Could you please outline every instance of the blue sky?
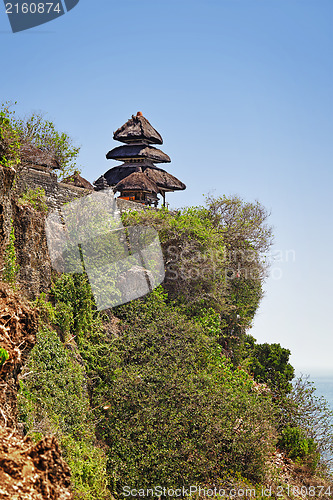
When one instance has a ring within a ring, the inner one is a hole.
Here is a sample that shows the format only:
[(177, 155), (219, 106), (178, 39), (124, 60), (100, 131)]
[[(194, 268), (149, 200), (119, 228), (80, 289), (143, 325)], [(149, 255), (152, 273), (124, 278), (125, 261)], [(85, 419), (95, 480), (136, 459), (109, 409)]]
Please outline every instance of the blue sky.
[(275, 237), (274, 249), (281, 252), (284, 262), (273, 262), (271, 275), (266, 284), (266, 293), (251, 332), (259, 342), (278, 342), (292, 350), (291, 362), (300, 370), (307, 373), (333, 369), (332, 287), (333, 279), (332, 253), (333, 245), (332, 227), (333, 37), (333, 4), (331, 0), (147, 0), (97, 1), (80, 0), (78, 6), (62, 17), (35, 29), (13, 35), (3, 6), (0, 12), (1, 62), (0, 99), (18, 101), (17, 112), (43, 111), (82, 146), (80, 157), (83, 175), (91, 181), (116, 163), (105, 159), (106, 152), (113, 147), (112, 132), (140, 109), (164, 138), (163, 150), (173, 159), (167, 169), (187, 184), (187, 191), (168, 195), (171, 206), (197, 205), (203, 203), (203, 194), (237, 194), (249, 201), (258, 200), (270, 210)]

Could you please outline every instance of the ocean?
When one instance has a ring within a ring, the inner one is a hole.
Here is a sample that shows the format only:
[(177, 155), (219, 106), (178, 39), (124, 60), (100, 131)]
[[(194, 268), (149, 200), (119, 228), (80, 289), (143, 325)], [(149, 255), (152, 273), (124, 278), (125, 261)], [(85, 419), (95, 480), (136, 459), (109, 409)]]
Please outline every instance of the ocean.
[(329, 374), (327, 375), (313, 375), (309, 377), (309, 380), (313, 382), (316, 389), (316, 393), (318, 396), (322, 396), (326, 399), (330, 406), (333, 412), (333, 374)]
[[(321, 396), (325, 398), (329, 405), (331, 410), (333, 411), (333, 373), (320, 374), (316, 374), (312, 373), (308, 380), (313, 382), (316, 389), (316, 395)], [(330, 469), (333, 474), (333, 464), (331, 461)], [(333, 416), (332, 419), (333, 421)]]
[(321, 371), (318, 369), (303, 369), (297, 368), (295, 371), (295, 379), (301, 376), (308, 376), (308, 380), (313, 383), (316, 389), (316, 396), (323, 396), (329, 404), (329, 405), (333, 412), (333, 371)]
[[(316, 390), (315, 395), (319, 397), (323, 396), (327, 402), (331, 410), (333, 411), (333, 372), (329, 373), (329, 372), (324, 373), (316, 372), (309, 370), (301, 370), (303, 371), (296, 370), (296, 377), (298, 377), (302, 374), (309, 375), (309, 381), (313, 383)], [(332, 474), (333, 472), (333, 462), (330, 467)], [(332, 419), (333, 422), (333, 416)]]

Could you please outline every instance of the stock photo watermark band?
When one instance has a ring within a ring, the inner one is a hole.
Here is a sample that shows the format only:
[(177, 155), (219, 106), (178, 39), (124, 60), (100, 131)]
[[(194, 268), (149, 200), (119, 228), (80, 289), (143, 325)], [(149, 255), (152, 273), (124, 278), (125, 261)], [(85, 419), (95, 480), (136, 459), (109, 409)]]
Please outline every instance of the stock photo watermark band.
[(30, 29), (49, 22), (63, 15), (74, 8), (79, 2), (79, 0), (75, 0), (35, 1), (31, 1), (18, 0), (10, 2), (3, 0), (5, 7), (5, 11), (8, 16), (13, 33)]
[(86, 273), (96, 302), (97, 309), (102, 310), (122, 304), (146, 295), (163, 282), (165, 275), (163, 257), (158, 234), (153, 228), (143, 226), (123, 227), (112, 188), (94, 193), (63, 206), (61, 210), (57, 210), (50, 213), (47, 218), (45, 227), (49, 253), (53, 268), (59, 272), (74, 273)]

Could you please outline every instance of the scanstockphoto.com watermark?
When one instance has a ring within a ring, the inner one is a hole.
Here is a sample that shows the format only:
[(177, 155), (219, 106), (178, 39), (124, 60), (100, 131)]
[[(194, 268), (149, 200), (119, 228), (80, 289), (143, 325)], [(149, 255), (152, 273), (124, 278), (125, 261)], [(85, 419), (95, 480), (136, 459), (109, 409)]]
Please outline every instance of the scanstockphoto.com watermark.
[(57, 0), (53, 1), (15, 0), (11, 2), (4, 0), (5, 11), (8, 17), (13, 33), (15, 33), (36, 27), (49, 22), (63, 15), (73, 9), (79, 2), (79, 0)]
[(237, 498), (256, 498), (256, 490), (248, 488), (236, 488), (226, 489), (221, 487), (207, 488), (193, 485), (191, 486), (178, 488), (174, 487), (168, 487), (156, 486), (148, 488), (132, 488), (128, 486), (124, 486), (121, 495), (125, 498), (145, 497), (160, 498), (180, 498), (196, 496), (203, 498), (224, 498), (228, 499)]
[(198, 486), (192, 486), (179, 488), (158, 486), (147, 488), (135, 489), (125, 485), (121, 494), (124, 498), (148, 497), (157, 498), (184, 498), (188, 497), (226, 499), (230, 500), (235, 499), (250, 499), (258, 497), (264, 497), (268, 499), (285, 498), (291, 496), (301, 498), (325, 498), (332, 495), (333, 491), (331, 486), (316, 485), (298, 486), (286, 484), (284, 485), (279, 485), (274, 488), (265, 486), (261, 486), (257, 489), (253, 488), (231, 488), (227, 489), (222, 487), (206, 488)]
[(258, 254), (255, 250), (247, 249), (227, 250), (223, 248), (214, 250), (207, 254), (202, 252), (190, 245), (181, 249), (174, 245), (170, 245), (165, 249), (166, 259), (166, 279), (172, 281), (180, 279), (200, 280), (217, 274), (221, 275), (221, 268), (223, 268), (224, 276), (226, 280), (233, 280), (238, 278), (249, 279), (261, 279), (266, 276), (270, 277), (274, 280), (282, 280), (284, 267), (287, 264), (295, 263), (296, 259), (296, 253), (294, 249), (280, 250), (275, 250), (262, 256), (258, 259)]

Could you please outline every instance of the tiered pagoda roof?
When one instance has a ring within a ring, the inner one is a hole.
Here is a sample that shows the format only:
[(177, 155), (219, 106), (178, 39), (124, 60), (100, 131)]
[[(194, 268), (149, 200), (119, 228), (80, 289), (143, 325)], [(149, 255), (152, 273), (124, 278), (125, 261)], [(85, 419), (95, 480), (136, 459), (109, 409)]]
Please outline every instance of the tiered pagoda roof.
[(140, 190), (138, 191), (148, 192), (156, 194), (160, 191), (157, 186), (151, 179), (150, 181), (149, 177), (142, 172), (134, 172), (128, 176), (118, 183), (116, 187), (118, 191), (135, 191)]
[(124, 125), (117, 129), (117, 130), (113, 135), (114, 140), (125, 143), (141, 142), (145, 142), (145, 141), (149, 144), (157, 144), (162, 145), (163, 141), (161, 136), (151, 125), (147, 119), (143, 117), (142, 113), (138, 112), (136, 116), (132, 115), (132, 118), (127, 121)]
[[(157, 194), (161, 194), (165, 202), (165, 192), (186, 189), (186, 185), (164, 170), (156, 166), (155, 163), (168, 163), (171, 161), (168, 155), (159, 149), (150, 145), (153, 144), (164, 144), (161, 135), (154, 129), (146, 118), (142, 116), (142, 112), (138, 112), (136, 116), (132, 115), (130, 119), (113, 134), (114, 139), (124, 143), (126, 145), (116, 147), (107, 153), (106, 158), (123, 161), (124, 163), (114, 167), (109, 170), (102, 176), (94, 182), (95, 189), (103, 189), (106, 181), (108, 186), (112, 186), (116, 191), (120, 191), (122, 198), (124, 193), (128, 195), (128, 199), (133, 199), (133, 194), (135, 201), (145, 202), (148, 204), (154, 203), (156, 206), (158, 201)], [(137, 196), (138, 192), (153, 193), (153, 196), (142, 197), (141, 194)]]
[[(168, 191), (184, 190), (186, 188), (185, 184), (180, 181), (175, 177), (164, 170), (153, 165), (154, 164), (149, 165), (144, 163), (140, 164), (125, 164), (114, 167), (106, 172), (103, 176), (109, 186), (115, 186), (123, 179), (134, 172), (143, 172), (152, 180), (156, 183), (158, 187)], [(97, 185), (98, 180), (93, 184)]]
[(147, 159), (152, 161), (156, 163), (170, 163), (171, 159), (165, 153), (158, 149), (144, 144), (130, 144), (132, 145), (120, 146), (115, 148), (108, 152), (106, 156), (107, 159), (113, 159), (117, 160), (128, 161), (140, 159)]

